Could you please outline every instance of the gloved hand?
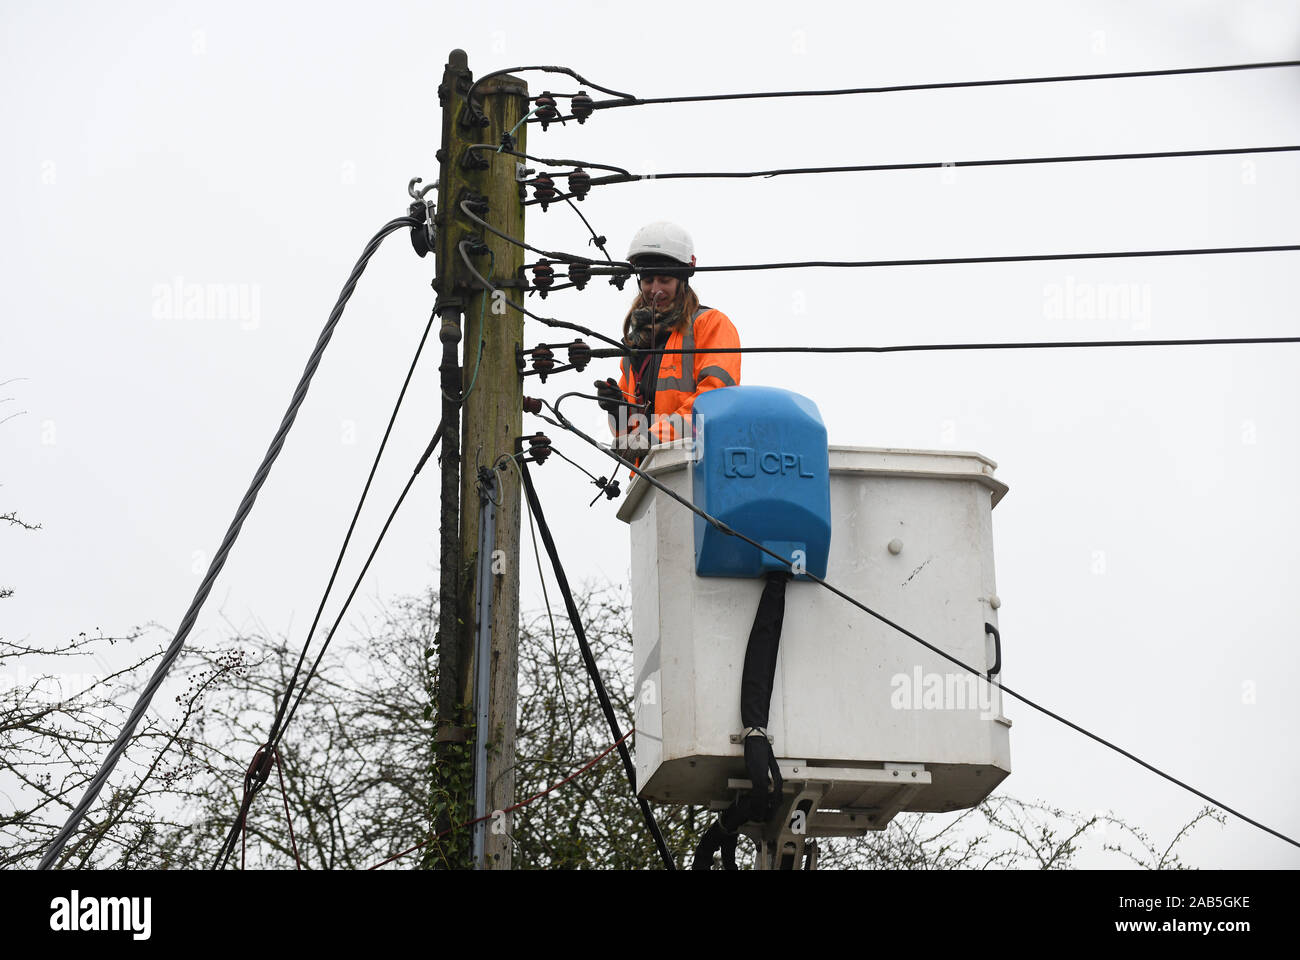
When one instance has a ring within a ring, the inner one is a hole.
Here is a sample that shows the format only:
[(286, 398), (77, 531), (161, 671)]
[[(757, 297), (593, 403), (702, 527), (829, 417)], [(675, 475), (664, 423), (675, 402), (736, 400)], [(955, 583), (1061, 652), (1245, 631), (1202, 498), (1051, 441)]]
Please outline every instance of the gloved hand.
[(617, 417), (623, 407), (624, 396), (622, 390), (612, 378), (608, 378), (604, 381), (595, 381), (594, 385), (597, 393), (602, 398), (597, 404), (607, 412)]

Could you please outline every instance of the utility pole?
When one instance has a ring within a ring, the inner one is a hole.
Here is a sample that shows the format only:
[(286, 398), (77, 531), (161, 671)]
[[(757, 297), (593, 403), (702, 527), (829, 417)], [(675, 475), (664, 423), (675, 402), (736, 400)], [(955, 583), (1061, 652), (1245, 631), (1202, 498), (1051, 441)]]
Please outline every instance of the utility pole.
[[(530, 109), (526, 83), (508, 75), (487, 78), (473, 92), (481, 111), (466, 110), (466, 97), (473, 79), (463, 50), (452, 50), (438, 92), (443, 115), (436, 216), (437, 304), (441, 318), (443, 409), (441, 549), (435, 761), (431, 779), (434, 831), (443, 831), (473, 818), (474, 737), (487, 739), (487, 812), (504, 809), (514, 803), (519, 574), (520, 490), (516, 471), (492, 469), (500, 455), (513, 453), (515, 438), (522, 433), (521, 385), (515, 352), (523, 343), (523, 316), (486, 292), (461, 259), (462, 241), (475, 269), (514, 300), (524, 298), (523, 249), (484, 230), (463, 213), (461, 203), (471, 203), (475, 214), (510, 236), (523, 238), (524, 214), (514, 158), (494, 150)], [(489, 696), (487, 730), (474, 725), (475, 640), (481, 614), (490, 625), (490, 651), (486, 664)], [(431, 845), (423, 863), (429, 867), (470, 868), (468, 828)], [(494, 869), (510, 869), (509, 816), (488, 822), (484, 866)], [(480, 515), (491, 516), (495, 528), (483, 541), (491, 544), (491, 557), (480, 559)], [(482, 511), (480, 467), (493, 473), (490, 511)], [(514, 131), (515, 149), (524, 153), (526, 124)], [(456, 359), (456, 343), (462, 344), (463, 368)], [(490, 148), (470, 151), (473, 144), (490, 144)]]

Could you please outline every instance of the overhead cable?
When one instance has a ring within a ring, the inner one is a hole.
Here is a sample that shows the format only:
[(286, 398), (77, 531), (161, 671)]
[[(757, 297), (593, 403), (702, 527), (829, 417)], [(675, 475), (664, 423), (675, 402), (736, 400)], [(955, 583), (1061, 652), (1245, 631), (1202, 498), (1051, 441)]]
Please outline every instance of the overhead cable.
[[(776, 91), (641, 98), (618, 94), (618, 99), (594, 101), (589, 106), (595, 110), (635, 106), (761, 99), (819, 97), (876, 94), (916, 91), (1125, 79), (1232, 72), (1300, 66), (1300, 59), (1214, 66), (1084, 74), (1045, 76), (966, 81), (955, 81), (817, 90)], [(565, 117), (550, 122), (570, 119)], [(528, 122), (538, 122), (536, 117)]]
[(179, 655), (211, 589), (238, 537), (241, 529), (283, 446), (326, 348), (361, 275), (384, 239), (399, 229), (422, 226), (421, 221), (411, 217), (401, 217), (389, 221), (368, 242), (344, 286), (311, 354), (280, 425), (238, 508), (230, 525), (173, 638), (99, 770), (88, 786), (82, 799), (71, 812), (65, 824), (51, 842), (37, 868), (50, 869), (77, 825), (89, 810), (127, 746), (154, 695)]
[[(386, 534), (416, 479), (448, 430), (455, 427), (443, 419), (436, 429), (433, 437), (418, 461), (377, 536), (369, 554), (366, 559), (324, 640), (312, 665), (299, 688), (297, 696), (276, 736), (268, 741), (273, 753), (307, 692), (309, 683), (313, 679), (332, 640), (373, 561)], [(246, 791), (239, 813), (235, 819), (213, 867), (218, 870), (227, 862), (234, 849), (234, 842), (242, 828), (252, 801), (267, 778), (258, 771), (258, 777), (252, 781), (251, 789)]]
[(584, 627), (555, 544), (533, 485), (526, 460), (518, 454), (522, 454), (522, 443), (517, 441), (517, 457), (530, 510), (536, 520), (572, 625), (585, 665), (595, 687), (600, 705), (615, 741), (619, 744), (619, 751), (632, 793), (636, 799), (649, 832), (667, 870), (675, 870), (676, 866), (648, 802), (637, 794), (635, 767), (624, 741), (626, 737), (620, 733), (619, 726), (592, 652), (586, 638)]
[[(1070, 260), (1184, 256), (1282, 252), (1300, 250), (1299, 244), (1234, 247), (1190, 248), (1152, 250), (1009, 255), (999, 256), (842, 261), (838, 260), (823, 260), (707, 265), (688, 267), (656, 267), (654, 272), (670, 275), (687, 271), (698, 273), (810, 268), (857, 268), (1055, 261)], [(635, 272), (635, 266), (625, 260), (602, 265), (588, 257), (537, 248), (494, 227), (468, 209), (463, 201), (460, 209), (473, 221), (506, 241), (557, 262), (590, 265), (589, 274), (594, 275), (615, 275)]]
[[(1050, 349), (1240, 345), (1278, 344), (1300, 342), (1300, 336), (1285, 337), (1253, 337), (1147, 340), (1013, 342), (917, 344), (878, 346), (812, 346), (806, 345), (703, 348), (634, 348), (637, 355), (666, 354), (757, 353), (793, 353), (838, 354), (1017, 349)], [(602, 358), (622, 356), (632, 349), (595, 348), (590, 351), (591, 358)], [(563, 372), (569, 367), (556, 367), (551, 373)]]
[[(345, 535), (301, 649), (300, 654), (268, 733), (266, 745), (271, 750), (261, 756), (279, 756), (275, 748), (282, 738), (286, 725), (285, 716), (306, 656), (313, 640), (325, 605), (330, 595), (354, 531), (408, 388), (428, 337), (436, 314), (431, 313), (407, 372)], [(241, 801), (241, 811), (235, 823), (244, 824), (253, 799), (264, 781), (260, 768)], [(308, 680), (316, 669), (313, 664)]]
[(467, 268), (486, 290), (501, 297), (504, 302), (521, 313), (549, 326), (574, 330), (610, 344), (622, 350), (624, 346), (618, 341), (580, 325), (552, 318), (541, 316), (505, 297), (503, 292), (485, 279), (474, 266), (465, 248), (467, 243), (463, 241), (456, 247)]
[[(592, 178), (590, 182), (591, 187), (637, 181), (652, 181), (678, 179), (726, 179), (771, 178), (779, 176), (858, 172), (894, 171), (1065, 163), (1182, 158), (1294, 152), (1300, 151), (1300, 145), (1281, 145), (1277, 146), (1142, 152), (971, 160), (798, 167), (751, 171), (674, 172), (639, 174), (627, 172)], [(530, 199), (527, 204), (538, 202)]]
[[(696, 266), (690, 269), (697, 273), (813, 268), (859, 268), (975, 264), (1100, 259), (1209, 255), (1283, 252), (1300, 250), (1300, 244), (1258, 246), (1091, 252), (970, 257), (843, 261), (821, 260)], [(630, 264), (610, 266), (597, 264), (589, 271), (594, 275), (614, 274), (636, 269)], [(655, 272), (670, 275), (681, 270), (671, 267), (656, 267)]]

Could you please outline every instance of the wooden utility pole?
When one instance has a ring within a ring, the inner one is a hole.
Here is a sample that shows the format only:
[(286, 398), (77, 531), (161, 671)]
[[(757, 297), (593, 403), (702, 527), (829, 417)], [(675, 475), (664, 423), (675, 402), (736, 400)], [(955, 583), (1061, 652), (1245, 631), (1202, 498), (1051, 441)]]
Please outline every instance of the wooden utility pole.
[[(480, 505), (479, 467), (491, 470), (501, 454), (513, 454), (515, 438), (522, 433), (521, 385), (515, 352), (523, 342), (523, 316), (486, 292), (461, 259), (462, 241), (476, 270), (515, 301), (522, 300), (523, 249), (484, 230), (462, 211), (461, 203), (472, 203), (475, 214), (511, 237), (523, 238), (524, 216), (514, 158), (494, 150), (529, 111), (527, 84), (512, 76), (490, 77), (473, 90), (478, 112), (466, 110), (466, 96), (472, 80), (464, 50), (451, 51), (439, 90), (442, 118), (436, 233), (438, 311), (442, 316), (444, 416), (460, 407), (462, 426), (458, 471), (451, 429), (443, 438), (442, 559), (438, 640), (439, 672), (435, 703), (437, 723), (432, 791), (435, 830), (442, 831), (472, 818), (474, 736), (488, 738), (487, 811), (500, 810), (514, 803), (519, 574), (520, 488), (515, 470), (494, 470), (495, 531), (489, 583), (477, 579)], [(473, 730), (475, 612), (481, 591), (489, 591), (491, 628), (489, 729)], [(469, 868), (468, 829), (437, 843), (424, 862), (428, 867)], [(508, 817), (488, 823), (486, 853), (487, 868), (511, 868)], [(514, 131), (516, 150), (524, 152), (526, 124)], [(463, 367), (456, 371), (456, 342), (462, 343)], [(490, 144), (490, 148), (470, 151), (473, 144)]]

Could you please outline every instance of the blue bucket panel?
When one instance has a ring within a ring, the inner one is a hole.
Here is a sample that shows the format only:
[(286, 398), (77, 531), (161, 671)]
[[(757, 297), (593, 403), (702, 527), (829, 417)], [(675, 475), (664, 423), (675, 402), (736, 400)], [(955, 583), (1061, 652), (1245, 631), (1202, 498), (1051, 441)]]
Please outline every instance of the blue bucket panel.
[[(716, 518), (782, 556), (801, 561), (808, 572), (825, 577), (831, 530), (827, 433), (815, 404), (806, 397), (779, 388), (744, 385), (707, 391), (694, 402), (694, 437), (698, 455), (693, 467), (693, 495), (695, 504)], [(741, 540), (725, 534), (696, 515), (695, 532), (696, 573), (701, 576), (753, 578), (788, 567)]]

